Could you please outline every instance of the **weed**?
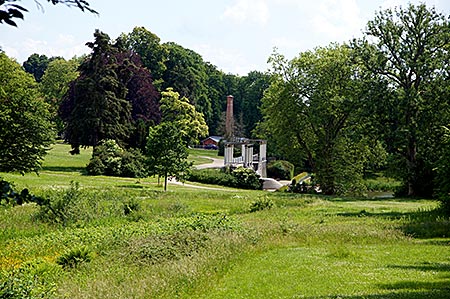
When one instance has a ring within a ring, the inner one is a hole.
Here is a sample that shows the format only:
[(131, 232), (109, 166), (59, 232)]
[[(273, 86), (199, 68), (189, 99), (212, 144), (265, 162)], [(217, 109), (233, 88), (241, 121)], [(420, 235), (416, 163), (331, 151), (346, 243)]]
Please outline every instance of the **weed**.
[(254, 212), (261, 211), (266, 209), (270, 209), (274, 206), (274, 202), (269, 198), (265, 196), (259, 198), (255, 201), (251, 203), (249, 210), (251, 213)]
[(79, 265), (83, 263), (90, 262), (92, 258), (92, 252), (86, 247), (80, 247), (71, 250), (63, 254), (57, 258), (56, 263), (62, 266), (64, 270), (65, 269), (74, 268), (78, 267)]

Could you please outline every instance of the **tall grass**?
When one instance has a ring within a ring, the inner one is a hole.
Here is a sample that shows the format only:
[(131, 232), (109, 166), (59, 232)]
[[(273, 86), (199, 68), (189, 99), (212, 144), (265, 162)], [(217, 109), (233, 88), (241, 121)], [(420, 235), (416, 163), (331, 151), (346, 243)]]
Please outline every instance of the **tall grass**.
[[(0, 296), (6, 291), (18, 298), (35, 298), (41, 296), (48, 298), (394, 298), (448, 298), (450, 279), (450, 221), (435, 211), (438, 203), (430, 200), (344, 198), (254, 191), (204, 190), (174, 185), (165, 193), (153, 178), (140, 180), (108, 177), (88, 177), (78, 170), (82, 163), (68, 157), (63, 168), (58, 169), (57, 152), (51, 152), (44, 165), (51, 165), (38, 176), (31, 174), (26, 175), (2, 174), (7, 180), (13, 179), (18, 187), (29, 187), (33, 193), (49, 198), (55, 204), (65, 199), (67, 204), (59, 205), (69, 219), (65, 222), (54, 220), (52, 214), (33, 204), (0, 208)], [(79, 181), (79, 188), (73, 191), (70, 181)], [(64, 145), (58, 145), (60, 155), (68, 148)]]

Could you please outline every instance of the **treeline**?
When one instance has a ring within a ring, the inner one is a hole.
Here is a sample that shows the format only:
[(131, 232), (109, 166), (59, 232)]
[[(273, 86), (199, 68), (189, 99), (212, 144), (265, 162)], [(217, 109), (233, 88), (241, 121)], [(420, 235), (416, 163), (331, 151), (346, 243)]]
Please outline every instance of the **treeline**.
[(399, 194), (414, 196), (439, 197), (450, 207), (449, 195), (450, 187), (449, 157), (450, 93), (450, 24), (448, 17), (422, 4), (380, 11), (367, 25), (364, 37), (342, 45), (334, 44), (301, 53), (291, 61), (276, 52), (271, 58), (273, 80), (263, 99), (263, 111), (264, 119), (259, 128), (278, 150), (281, 155), (314, 173), (314, 179), (324, 193), (329, 194), (355, 193), (365, 189), (361, 180), (368, 173), (383, 169), (403, 183)]
[[(142, 27), (135, 27), (131, 33), (123, 33), (114, 41), (105, 33), (101, 33), (110, 45), (116, 47), (116, 51), (128, 55), (133, 55), (133, 63), (149, 73), (151, 81), (145, 89), (154, 89), (157, 93), (156, 97), (163, 91), (170, 87), (182, 97), (186, 97), (204, 117), (208, 126), (210, 135), (223, 135), (224, 129), (226, 102), (226, 95), (234, 95), (235, 132), (240, 135), (248, 137), (255, 137), (254, 132), (256, 125), (262, 118), (260, 109), (263, 92), (269, 85), (269, 75), (254, 70), (245, 76), (225, 73), (210, 63), (203, 60), (202, 56), (194, 51), (172, 42), (162, 43), (157, 35)], [(79, 76), (79, 68), (89, 56), (78, 57), (67, 61), (60, 57), (48, 57), (44, 54), (33, 54), (22, 64), (25, 70), (32, 74), (41, 87), (46, 101), (51, 104), (60, 135), (64, 131), (64, 127), (57, 113), (64, 96), (68, 90), (70, 83)]]

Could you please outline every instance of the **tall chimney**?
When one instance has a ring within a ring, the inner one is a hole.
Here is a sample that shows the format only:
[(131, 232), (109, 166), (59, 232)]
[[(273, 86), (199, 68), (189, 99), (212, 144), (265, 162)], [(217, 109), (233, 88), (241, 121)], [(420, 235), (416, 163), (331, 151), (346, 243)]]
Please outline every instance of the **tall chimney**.
[(233, 115), (233, 101), (234, 97), (232, 95), (228, 95), (230, 96), (227, 96), (227, 101), (226, 120), (226, 129), (225, 127), (226, 132), (225, 133), (227, 138), (229, 138), (233, 136), (233, 122), (234, 118)]

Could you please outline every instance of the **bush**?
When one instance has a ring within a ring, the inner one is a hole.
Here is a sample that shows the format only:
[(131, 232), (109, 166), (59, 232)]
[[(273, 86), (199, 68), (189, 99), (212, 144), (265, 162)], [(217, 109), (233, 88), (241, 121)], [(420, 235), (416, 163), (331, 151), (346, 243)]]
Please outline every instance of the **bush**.
[(111, 176), (134, 177), (140, 178), (141, 177), (146, 177), (148, 173), (145, 164), (145, 156), (137, 149), (124, 150), (113, 140), (103, 140), (94, 150), (93, 155), (89, 163), (86, 168), (87, 172), (91, 175), (107, 175)]
[(267, 197), (265, 196), (266, 197), (259, 198), (251, 204), (249, 212), (255, 212), (267, 209), (271, 209), (274, 205), (273, 201)]
[(222, 170), (212, 169), (193, 170), (188, 175), (186, 179), (190, 181), (203, 183), (208, 184), (212, 184), (236, 188), (251, 189), (258, 190), (262, 189), (262, 184), (257, 173), (251, 169), (247, 169), (242, 167), (240, 167), (234, 170), (226, 169)]
[(241, 167), (236, 168), (238, 169), (233, 170), (232, 174), (236, 179), (237, 183), (236, 187), (246, 189), (261, 190), (263, 185), (261, 181), (260, 180), (260, 176), (252, 169)]
[(79, 247), (81, 248), (76, 248), (69, 251), (63, 254), (57, 258), (56, 263), (62, 266), (64, 270), (65, 269), (72, 268), (76, 268), (82, 263), (90, 262), (92, 258), (92, 254), (90, 250), (86, 247)]
[(289, 180), (293, 177), (294, 173), (294, 165), (291, 163), (287, 161), (281, 160), (278, 160), (269, 162), (267, 167), (267, 171), (268, 177), (271, 177), (277, 179), (285, 180)]

